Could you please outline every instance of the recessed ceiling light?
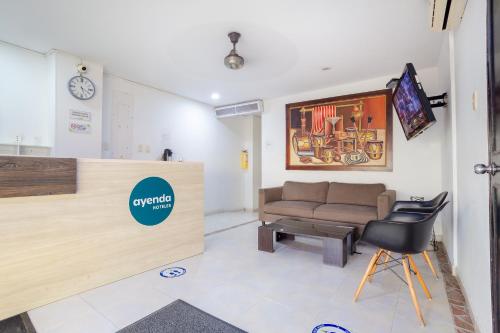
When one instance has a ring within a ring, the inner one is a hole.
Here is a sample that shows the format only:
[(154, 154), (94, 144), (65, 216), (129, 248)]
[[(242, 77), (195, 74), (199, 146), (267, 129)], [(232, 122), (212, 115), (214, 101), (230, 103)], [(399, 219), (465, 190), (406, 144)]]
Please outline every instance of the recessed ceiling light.
[(220, 94), (215, 92), (211, 94), (211, 99), (216, 100), (220, 99)]
[(327, 71), (331, 70), (331, 67), (324, 67), (320, 69), (323, 71)]

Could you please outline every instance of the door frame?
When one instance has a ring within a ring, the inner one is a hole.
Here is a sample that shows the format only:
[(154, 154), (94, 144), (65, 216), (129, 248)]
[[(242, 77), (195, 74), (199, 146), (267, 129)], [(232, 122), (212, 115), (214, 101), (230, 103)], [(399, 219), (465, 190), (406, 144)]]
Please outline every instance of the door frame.
[[(494, 19), (494, 10), (495, 2), (500, 6), (499, 0), (488, 0), (487, 7), (487, 64), (488, 118), (489, 164), (493, 161), (492, 154), (496, 151), (495, 132), (495, 122), (496, 112), (500, 105), (496, 105), (496, 100), (497, 94), (500, 101), (500, 87), (496, 90), (495, 68)], [(490, 263), (491, 285), (492, 319), (493, 333), (500, 333), (500, 318), (499, 314), (500, 290), (500, 281), (499, 274), (500, 270), (499, 243), (499, 234), (497, 218), (496, 196), (497, 194), (492, 187), (492, 180), (490, 175), (490, 219), (489, 223), (490, 229)], [(500, 111), (497, 116), (500, 117)]]

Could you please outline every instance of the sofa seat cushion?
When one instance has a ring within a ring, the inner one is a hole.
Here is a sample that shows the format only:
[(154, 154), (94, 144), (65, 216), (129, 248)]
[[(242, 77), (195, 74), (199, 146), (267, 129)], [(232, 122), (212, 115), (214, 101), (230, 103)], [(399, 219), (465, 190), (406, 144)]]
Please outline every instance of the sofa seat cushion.
[(311, 202), (326, 203), (326, 199), (329, 187), (329, 183), (327, 182), (308, 183), (287, 181), (283, 185), (282, 200), (291, 201), (306, 201)]
[(385, 184), (358, 184), (342, 183), (332, 182), (329, 187), (326, 203), (329, 204), (348, 204), (377, 207), (378, 195), (385, 191)]
[(313, 217), (317, 219), (328, 220), (343, 222), (348, 222), (358, 224), (365, 224), (371, 220), (375, 220), (378, 218), (377, 213), (377, 208), (370, 206), (353, 205), (345, 204), (325, 204), (317, 207), (314, 211)]
[(313, 213), (315, 208), (321, 205), (320, 203), (311, 202), (305, 201), (274, 201), (264, 205), (264, 211), (265, 213), (295, 217), (313, 218)]

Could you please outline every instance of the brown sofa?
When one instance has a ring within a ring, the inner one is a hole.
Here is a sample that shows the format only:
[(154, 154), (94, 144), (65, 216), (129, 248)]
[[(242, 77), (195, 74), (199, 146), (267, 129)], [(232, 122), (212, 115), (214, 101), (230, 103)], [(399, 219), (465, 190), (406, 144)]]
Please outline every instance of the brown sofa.
[(395, 200), (396, 194), (394, 190), (387, 190), (383, 184), (353, 184), (332, 182), (304, 183), (287, 181), (283, 186), (279, 187), (260, 189), (259, 194), (259, 218), (263, 223), (272, 222), (284, 217), (289, 217), (299, 220), (317, 222), (328, 224), (341, 225), (356, 227), (355, 240), (359, 238), (365, 226), (368, 221), (383, 218), (388, 214)]

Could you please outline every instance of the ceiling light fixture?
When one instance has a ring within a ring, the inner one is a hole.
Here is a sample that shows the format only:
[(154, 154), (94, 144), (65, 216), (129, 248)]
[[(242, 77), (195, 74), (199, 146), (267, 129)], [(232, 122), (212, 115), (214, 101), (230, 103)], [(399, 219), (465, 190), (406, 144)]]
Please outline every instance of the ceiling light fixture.
[(215, 92), (211, 94), (211, 99), (216, 100), (220, 99), (220, 94)]
[(331, 67), (324, 67), (320, 69), (323, 71), (327, 71), (331, 70)]
[(224, 58), (224, 62), (225, 66), (231, 69), (236, 70), (242, 68), (244, 64), (244, 58), (237, 54), (236, 49), (236, 45), (241, 35), (240, 33), (236, 32), (229, 32), (228, 36), (230, 40), (233, 45), (233, 48), (228, 55)]

